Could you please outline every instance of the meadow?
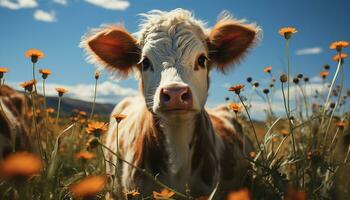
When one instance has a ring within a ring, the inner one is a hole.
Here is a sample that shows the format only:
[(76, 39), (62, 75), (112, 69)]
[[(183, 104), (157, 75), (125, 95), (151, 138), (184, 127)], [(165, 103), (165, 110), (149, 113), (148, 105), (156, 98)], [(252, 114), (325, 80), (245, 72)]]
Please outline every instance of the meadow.
[[(344, 79), (343, 67), (346, 63), (348, 42), (344, 41), (330, 42), (329, 51), (334, 51), (334, 57), (328, 59), (333, 65), (318, 66), (324, 89), (320, 91), (312, 89), (310, 79), (301, 72), (292, 75), (289, 57), (289, 43), (293, 42), (293, 35), (298, 34), (296, 29), (291, 26), (280, 29), (281, 40), (285, 40), (285, 56), (288, 70), (286, 74), (275, 74), (273, 66), (262, 67), (260, 71), (270, 76), (269, 83), (262, 85), (252, 77), (247, 77), (246, 83), (238, 83), (229, 88), (231, 95), (222, 102), (231, 109), (232, 113), (242, 125), (245, 134), (255, 145), (256, 151), (248, 153), (246, 158), (251, 164), (250, 172), (252, 176), (251, 187), (229, 193), (227, 200), (270, 199), (301, 200), (310, 199), (346, 199), (350, 193), (349, 189), (350, 182), (347, 177), (350, 167), (349, 160), (350, 146), (345, 137), (349, 132), (350, 113), (347, 109), (349, 105), (350, 92), (343, 83)], [(40, 69), (41, 78), (35, 77), (36, 65), (44, 57), (44, 53), (35, 49), (31, 49), (24, 53), (28, 62), (28, 67), (32, 67), (32, 80), (21, 83), (26, 99), (26, 113), (24, 117), (29, 127), (29, 136), (33, 149), (29, 152), (16, 151), (14, 144), (12, 153), (0, 162), (0, 199), (113, 199), (109, 193), (113, 189), (109, 183), (118, 177), (106, 175), (105, 165), (108, 161), (102, 151), (112, 151), (104, 145), (106, 132), (108, 128), (108, 118), (94, 114), (96, 95), (100, 74), (99, 70), (91, 76), (95, 81), (95, 94), (90, 114), (76, 109), (70, 117), (61, 112), (61, 102), (69, 91), (64, 88), (56, 88), (58, 101), (57, 108), (48, 108), (46, 104), (45, 85), (50, 79), (51, 71), (47, 69)], [(184, 194), (169, 187), (145, 171), (138, 169), (165, 189), (161, 191), (155, 191), (151, 194), (141, 194), (136, 190), (123, 192), (126, 199), (175, 199), (180, 198), (195, 199), (188, 194)], [(253, 121), (254, 113), (250, 112), (252, 106), (251, 101), (255, 98), (261, 98), (269, 105), (266, 111), (266, 120), (262, 122)], [(279, 116), (274, 112), (271, 100), (277, 93), (283, 96), (285, 113)], [(4, 87), (6, 74), (11, 72), (8, 68), (0, 67), (0, 87)], [(128, 120), (128, 116), (115, 112), (113, 116), (118, 123), (122, 120)], [(246, 96), (244, 89), (250, 87), (254, 92), (251, 96)], [(210, 196), (196, 199), (215, 199), (215, 188)], [(329, 67), (336, 67), (335, 74), (330, 74)], [(37, 91), (36, 84), (42, 84), (43, 91)], [(126, 162), (117, 152), (113, 152), (122, 162)], [(0, 113), (5, 111), (0, 101)], [(297, 88), (297, 92), (290, 92), (292, 87)]]

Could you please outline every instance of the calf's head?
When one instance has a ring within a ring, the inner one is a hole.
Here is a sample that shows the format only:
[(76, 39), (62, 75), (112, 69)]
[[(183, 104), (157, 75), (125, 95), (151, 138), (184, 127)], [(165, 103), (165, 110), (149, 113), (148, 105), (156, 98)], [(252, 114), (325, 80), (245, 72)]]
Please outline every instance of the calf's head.
[(205, 30), (202, 22), (193, 18), (192, 14), (187, 10), (177, 9), (169, 12), (153, 11), (142, 16), (146, 17), (140, 27), (139, 35), (137, 39), (127, 32), (123, 27), (115, 25), (106, 26), (93, 30), (83, 37), (81, 46), (87, 50), (90, 60), (124, 76), (136, 71), (141, 74), (140, 83), (148, 109), (159, 116), (164, 117), (195, 114), (203, 108), (207, 98), (209, 85), (209, 79), (208, 75), (213, 65), (222, 71), (238, 62), (249, 48), (255, 43), (259, 30), (256, 26), (239, 21), (227, 16), (218, 21), (210, 31)]

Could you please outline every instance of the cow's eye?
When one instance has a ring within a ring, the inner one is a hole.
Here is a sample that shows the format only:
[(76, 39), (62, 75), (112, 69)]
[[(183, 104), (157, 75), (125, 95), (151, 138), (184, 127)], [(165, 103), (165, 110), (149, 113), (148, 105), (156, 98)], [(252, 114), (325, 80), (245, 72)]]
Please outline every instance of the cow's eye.
[(145, 57), (142, 62), (142, 70), (145, 71), (151, 68), (152, 70), (152, 64), (148, 58), (146, 57)]
[(206, 67), (206, 63), (207, 59), (205, 55), (201, 55), (200, 57), (199, 55), (197, 62), (200, 67), (205, 68)]

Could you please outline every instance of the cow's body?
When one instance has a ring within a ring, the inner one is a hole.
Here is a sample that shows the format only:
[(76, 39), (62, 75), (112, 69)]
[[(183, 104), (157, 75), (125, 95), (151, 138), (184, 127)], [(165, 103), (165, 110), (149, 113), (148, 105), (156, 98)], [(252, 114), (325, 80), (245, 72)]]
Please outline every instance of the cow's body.
[[(182, 127), (172, 127), (179, 137), (171, 141), (163, 131), (165, 131), (162, 121), (149, 112), (141, 96), (125, 99), (116, 106), (113, 113), (123, 113), (127, 115), (127, 118), (119, 123), (120, 152), (123, 158), (129, 162), (137, 166), (145, 169), (164, 183), (181, 192), (185, 192), (185, 186), (188, 186), (193, 196), (202, 196), (209, 195), (218, 182), (220, 190), (224, 192), (246, 186), (249, 175), (247, 174), (248, 164), (242, 149), (243, 141), (241, 126), (235, 121), (234, 116), (224, 105), (211, 110), (204, 110), (194, 117), (195, 119)], [(161, 189), (154, 181), (142, 175), (129, 165), (122, 162), (122, 190), (129, 190), (137, 189), (144, 194), (151, 194), (152, 191), (156, 191)], [(115, 118), (111, 118), (109, 132), (107, 138), (107, 145), (116, 152), (116, 132), (117, 126)], [(254, 151), (250, 142), (246, 139), (246, 152)], [(109, 164), (107, 172), (114, 174), (114, 167)], [(108, 154), (108, 159), (115, 163), (115, 156)], [(189, 140), (183, 139), (181, 142), (181, 137), (186, 137), (189, 136)], [(189, 141), (189, 143), (179, 144), (182, 142)], [(192, 130), (190, 135), (188, 130)]]
[[(112, 114), (122, 113), (128, 116), (119, 125), (119, 136), (117, 140), (116, 136), (117, 128), (115, 120), (111, 119), (107, 141), (109, 147), (117, 152), (116, 141), (119, 141), (119, 151), (124, 159), (146, 170), (171, 187), (181, 192), (185, 192), (187, 184), (193, 196), (209, 195), (218, 182), (223, 192), (242, 186), (247, 174), (247, 162), (242, 151), (242, 133), (236, 121), (225, 107), (217, 108), (214, 112), (206, 111), (205, 106), (209, 88), (209, 73), (215, 65), (221, 72), (238, 62), (258, 38), (259, 28), (252, 24), (247, 24), (242, 20), (237, 20), (228, 15), (224, 15), (209, 32), (205, 27), (205, 23), (194, 18), (191, 12), (181, 9), (176, 9), (168, 12), (152, 11), (143, 15), (144, 19), (139, 31), (137, 40), (122, 27), (115, 25), (105, 26), (93, 30), (83, 38), (81, 45), (87, 51), (90, 61), (103, 66), (124, 76), (134, 72), (139, 73), (141, 96), (129, 98), (121, 102), (115, 109)], [(137, 172), (131, 167), (124, 163), (121, 172), (122, 179), (121, 190), (129, 190), (136, 189), (147, 195), (153, 190), (161, 189), (149, 178)], [(115, 173), (113, 166), (109, 166), (109, 173)], [(116, 162), (115, 158), (110, 154), (106, 156)], [(247, 153), (251, 149), (247, 142)]]
[(0, 87), (0, 100), (2, 108), (0, 108), (0, 160), (8, 154), (12, 152), (14, 147), (17, 150), (29, 150), (28, 129), (24, 118), (25, 114), (25, 95), (14, 90), (5, 84)]

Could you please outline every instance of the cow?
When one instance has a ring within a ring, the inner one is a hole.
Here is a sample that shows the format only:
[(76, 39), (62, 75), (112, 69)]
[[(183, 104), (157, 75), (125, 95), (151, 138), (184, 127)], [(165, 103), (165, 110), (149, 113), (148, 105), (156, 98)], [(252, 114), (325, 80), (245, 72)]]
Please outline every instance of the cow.
[[(139, 76), (140, 95), (126, 98), (115, 107), (112, 114), (122, 113), (128, 116), (118, 124), (115, 119), (111, 116), (106, 142), (107, 146), (117, 153), (117, 131), (118, 127), (118, 151), (122, 158), (136, 166), (145, 169), (160, 181), (177, 191), (184, 193), (189, 190), (192, 197), (209, 196), (218, 183), (218, 191), (216, 196), (220, 199), (229, 191), (246, 186), (249, 181), (247, 153), (254, 149), (247, 137), (243, 137), (242, 128), (225, 105), (211, 110), (205, 108), (209, 86), (209, 73), (214, 69), (224, 72), (240, 61), (248, 51), (252, 47), (258, 42), (261, 31), (259, 27), (234, 18), (227, 12), (223, 14), (211, 30), (205, 28), (205, 23), (194, 18), (192, 12), (182, 9), (176, 9), (171, 11), (164, 11), (154, 10), (142, 15), (143, 19), (141, 23), (139, 32), (134, 35), (129, 34), (122, 25), (104, 25), (99, 28), (93, 29), (83, 36), (80, 45), (85, 51), (89, 62), (103, 67), (123, 77), (127, 76), (133, 73)], [(153, 191), (158, 191), (162, 189), (154, 181), (125, 162), (121, 162), (119, 189), (125, 191), (136, 189), (143, 194), (149, 194)], [(107, 152), (105, 157), (116, 164), (116, 157)], [(114, 165), (107, 165), (108, 174), (115, 174)], [(242, 143), (247, 144), (246, 151), (242, 150)]]
[(0, 85), (0, 148), (0, 160), (1, 160), (15, 150), (23, 150), (30, 151), (30, 145), (28, 131), (28, 127), (26, 122), (25, 115), (26, 98), (24, 94), (17, 91), (6, 85)]

